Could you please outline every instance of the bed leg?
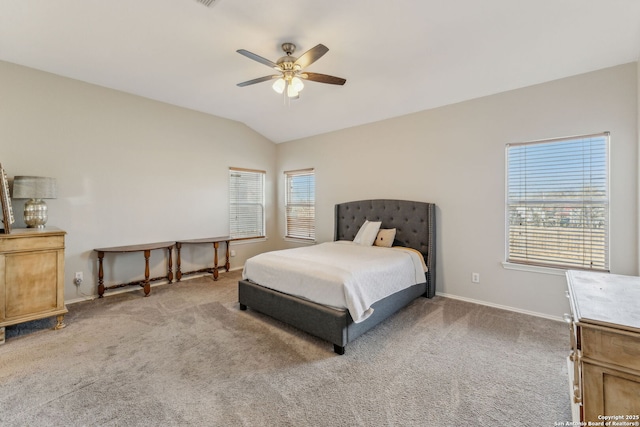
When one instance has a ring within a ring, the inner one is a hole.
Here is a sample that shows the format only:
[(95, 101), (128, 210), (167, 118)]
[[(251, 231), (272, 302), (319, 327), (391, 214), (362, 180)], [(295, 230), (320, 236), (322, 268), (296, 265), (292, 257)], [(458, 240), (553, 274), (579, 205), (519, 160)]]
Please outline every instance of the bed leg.
[(334, 352), (338, 354), (339, 355), (344, 355), (345, 351), (345, 347), (344, 346), (340, 346), (336, 344), (334, 344)]
[(247, 310), (247, 306), (241, 303), (239, 305), (239, 309), (243, 311)]

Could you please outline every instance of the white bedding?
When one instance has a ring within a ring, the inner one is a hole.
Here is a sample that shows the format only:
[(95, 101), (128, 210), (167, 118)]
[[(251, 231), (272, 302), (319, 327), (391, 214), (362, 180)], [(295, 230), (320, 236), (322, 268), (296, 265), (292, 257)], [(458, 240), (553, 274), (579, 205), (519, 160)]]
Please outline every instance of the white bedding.
[(396, 292), (416, 284), (425, 282), (424, 261), (419, 252), (399, 247), (387, 248), (375, 246), (361, 246), (348, 241), (336, 241), (310, 246), (264, 253), (253, 257), (246, 261), (243, 272), (243, 279), (247, 279), (268, 288), (307, 299), (320, 304), (342, 309), (348, 309), (354, 322), (358, 323), (366, 319), (373, 313), (372, 304)]

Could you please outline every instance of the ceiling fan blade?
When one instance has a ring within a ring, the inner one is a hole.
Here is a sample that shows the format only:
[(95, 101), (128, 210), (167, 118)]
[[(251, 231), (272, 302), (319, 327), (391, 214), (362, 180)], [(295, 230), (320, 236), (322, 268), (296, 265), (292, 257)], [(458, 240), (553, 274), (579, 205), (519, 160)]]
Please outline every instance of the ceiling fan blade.
[(346, 79), (341, 78), (329, 75), (317, 73), (306, 72), (299, 75), (299, 76), (304, 79), (317, 82), (338, 85), (343, 85), (346, 83)]
[(243, 82), (237, 84), (237, 86), (242, 87), (266, 81), (274, 79), (281, 77), (280, 75), (272, 75), (270, 76), (265, 76), (247, 81)]
[(322, 44), (318, 44), (306, 52), (297, 59), (294, 64), (299, 66), (303, 69), (307, 67), (316, 61), (320, 58), (326, 53), (328, 52), (328, 48)]
[(244, 49), (240, 49), (236, 51), (244, 56), (268, 66), (277, 69), (279, 69), (278, 65), (275, 63), (267, 59), (248, 51)]

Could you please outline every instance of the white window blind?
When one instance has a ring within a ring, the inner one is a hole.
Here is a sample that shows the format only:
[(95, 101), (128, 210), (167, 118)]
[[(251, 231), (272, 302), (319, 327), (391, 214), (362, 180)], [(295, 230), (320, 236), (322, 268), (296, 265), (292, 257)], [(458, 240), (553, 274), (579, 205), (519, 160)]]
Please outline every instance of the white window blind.
[(309, 240), (315, 240), (315, 176), (314, 169), (301, 170), (285, 172), (285, 197), (286, 237)]
[(230, 221), (229, 219), (230, 230), (229, 235), (233, 238), (242, 238), (265, 237), (264, 192), (264, 188), (265, 172), (254, 170), (235, 168), (229, 168), (229, 204)]
[(559, 268), (570, 268), (609, 271), (609, 189), (608, 176), (609, 132), (600, 134), (506, 145), (507, 166), (506, 195), (507, 239), (507, 262)]

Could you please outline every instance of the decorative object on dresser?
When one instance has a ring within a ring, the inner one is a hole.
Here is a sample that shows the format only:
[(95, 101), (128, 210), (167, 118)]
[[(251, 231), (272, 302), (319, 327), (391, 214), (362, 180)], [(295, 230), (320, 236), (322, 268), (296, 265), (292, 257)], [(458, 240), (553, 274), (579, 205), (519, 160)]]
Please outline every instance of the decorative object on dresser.
[(11, 325), (48, 317), (57, 316), (56, 330), (66, 326), (63, 322), (64, 316), (68, 311), (64, 303), (64, 240), (65, 232), (54, 227), (43, 229), (16, 229), (9, 235), (0, 235), (0, 343), (4, 343), (5, 327)]
[(573, 415), (575, 425), (602, 425), (603, 420), (613, 420), (633, 425), (640, 422), (640, 305), (640, 277), (571, 270), (566, 273), (571, 312), (566, 318), (571, 330), (571, 354), (569, 358), (569, 369)]
[(0, 167), (0, 198), (2, 209), (3, 234), (9, 234), (11, 231), (11, 226), (15, 221), (12, 208), (7, 175), (1, 164)]
[(18, 199), (29, 199), (25, 202), (24, 209), (24, 221), (28, 228), (44, 228), (48, 218), (48, 209), (44, 199), (54, 199), (58, 196), (55, 178), (31, 176), (15, 176), (13, 184), (13, 198)]

